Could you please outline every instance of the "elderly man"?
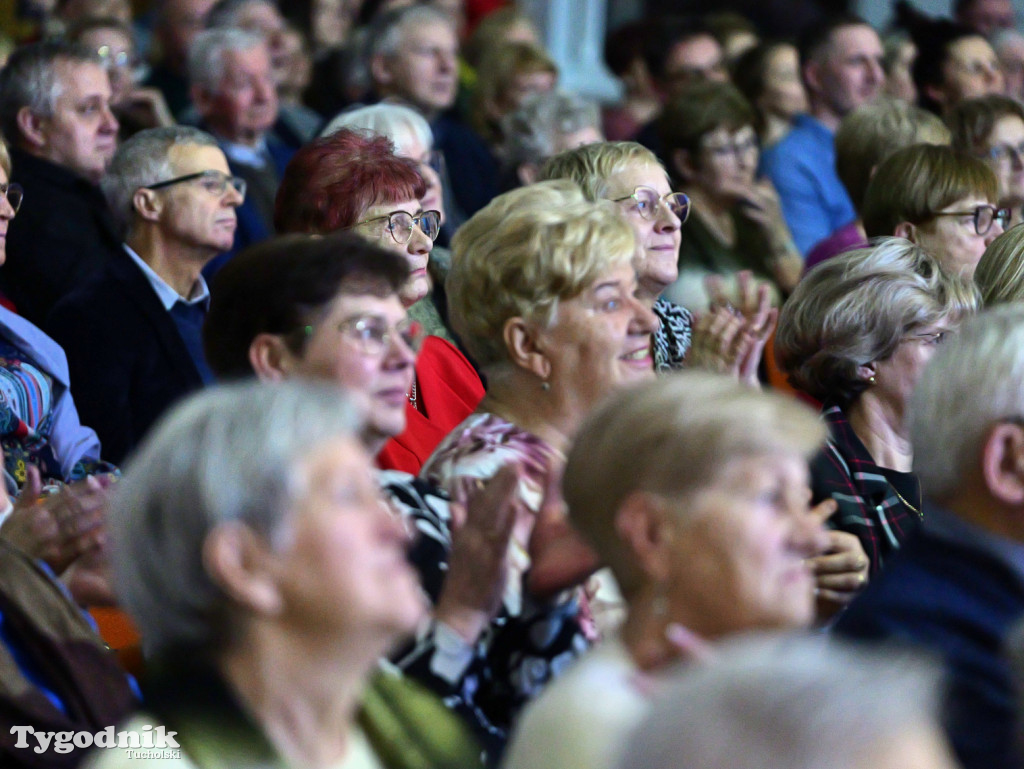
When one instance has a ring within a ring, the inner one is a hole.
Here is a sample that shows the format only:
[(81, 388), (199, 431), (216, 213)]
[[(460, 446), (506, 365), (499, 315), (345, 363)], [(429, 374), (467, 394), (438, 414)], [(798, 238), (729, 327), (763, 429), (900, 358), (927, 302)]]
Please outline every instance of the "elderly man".
[(875, 101), (884, 83), (881, 42), (874, 29), (858, 17), (842, 16), (813, 29), (801, 40), (800, 51), (802, 74), (810, 104), (810, 114), (799, 116), (789, 134), (776, 145), (763, 151), (761, 169), (778, 190), (784, 217), (798, 248), (805, 256), (817, 243), (856, 219), (854, 207), (835, 170), (834, 134), (843, 116), (857, 107)]
[(208, 289), (200, 271), (214, 256), (231, 248), (236, 226), (236, 208), (244, 202), (245, 182), (231, 174), (227, 161), (213, 138), (194, 128), (178, 127), (144, 130), (123, 145), (115, 157), (102, 187), (126, 235), (123, 249), (101, 272), (55, 307), (46, 328), (67, 353), (76, 402), (84, 420), (98, 432), (107, 458), (120, 463), (165, 409), (175, 400), (212, 379), (203, 354), (200, 333), (208, 302)]
[(1011, 630), (1024, 615), (1024, 307), (998, 307), (968, 322), (933, 358), (914, 393), (910, 421), (915, 470), (927, 498), (922, 529), (840, 619), (835, 629), (843, 635), (861, 639), (896, 639), (923, 647), (944, 661), (948, 675), (948, 730), (958, 756), (965, 769), (1007, 769), (1021, 766), (1014, 758), (1015, 689), (1003, 645)]
[[(189, 69), (193, 100), (200, 117), (201, 127), (211, 133), (227, 157), (231, 173), (245, 180), (251, 193), (238, 212), (238, 223), (232, 253), (274, 235), (273, 221), (274, 201), (281, 176), (294, 151), (274, 138), (270, 132), (278, 117), (278, 100), (272, 75), (269, 50), (263, 35), (230, 28), (205, 30), (196, 37), (189, 54)], [(205, 273), (208, 278), (231, 256), (230, 252), (212, 261)]]
[(450, 16), (430, 6), (417, 5), (395, 11), (382, 17), (373, 31), (369, 65), (373, 89), (379, 97), (404, 103), (420, 112), (429, 122), (434, 135), (435, 146), (444, 156), (447, 178), (442, 178), (448, 227), (454, 232), (463, 221), (482, 207), (497, 194), (497, 164), (480, 137), (466, 125), (446, 112), (455, 104), (458, 85), (457, 66), (458, 41)]
[(22, 316), (39, 325), (53, 304), (98, 269), (119, 249), (119, 240), (98, 185), (115, 150), (118, 124), (110, 110), (111, 86), (101, 59), (92, 51), (62, 42), (34, 44), (16, 51), (0, 74), (0, 129), (12, 145), (13, 174), (11, 180), (22, 185), (26, 196), (18, 217), (10, 225), (7, 242), (7, 262), (0, 274), (0, 288), (17, 306)]
[[(211, 10), (206, 22), (209, 28), (236, 28), (262, 35), (266, 41), (270, 55), (272, 73), (279, 92), (287, 77), (291, 62), (287, 51), (286, 22), (276, 3), (271, 0), (219, 0)], [(316, 112), (300, 104), (285, 104), (279, 103), (278, 118), (273, 128), (275, 137), (296, 150), (315, 137), (323, 125), (323, 118)]]

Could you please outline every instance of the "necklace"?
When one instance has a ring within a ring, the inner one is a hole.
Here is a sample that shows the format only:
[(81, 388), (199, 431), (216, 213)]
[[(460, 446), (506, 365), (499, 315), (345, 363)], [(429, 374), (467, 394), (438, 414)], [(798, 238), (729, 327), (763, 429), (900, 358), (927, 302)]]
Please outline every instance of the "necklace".
[(923, 512), (917, 508), (904, 498), (894, 484), (890, 483), (890, 486), (896, 495), (903, 504), (916, 514), (919, 518), (923, 520)]
[(414, 378), (411, 389), (407, 396), (410, 403), (414, 409), (418, 410), (417, 401), (417, 388), (416, 379)]

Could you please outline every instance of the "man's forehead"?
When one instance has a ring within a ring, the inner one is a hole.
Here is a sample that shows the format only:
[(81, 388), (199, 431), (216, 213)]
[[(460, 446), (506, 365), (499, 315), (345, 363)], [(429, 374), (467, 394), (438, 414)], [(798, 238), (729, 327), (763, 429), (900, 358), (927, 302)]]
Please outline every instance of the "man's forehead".
[(233, 49), (225, 51), (223, 58), (224, 72), (227, 77), (233, 74), (249, 73), (256, 71), (261, 72), (270, 68), (270, 57), (268, 47), (262, 42), (249, 48), (243, 49)]
[(61, 94), (72, 94), (77, 97), (94, 92), (101, 95), (110, 95), (110, 86), (108, 73), (100, 64), (87, 61), (64, 59), (57, 59), (54, 64), (54, 71), (60, 90)]
[(438, 19), (419, 23), (415, 23), (411, 21), (404, 23), (401, 28), (401, 40), (404, 46), (422, 44), (440, 45), (449, 46), (453, 48), (457, 47), (457, 39), (454, 28), (442, 20)]
[(881, 53), (882, 49), (880, 38), (874, 28), (866, 24), (852, 24), (839, 27), (833, 31), (826, 46), (823, 47), (822, 53), (826, 56), (839, 54), (840, 55), (853, 51), (861, 52), (866, 50)]

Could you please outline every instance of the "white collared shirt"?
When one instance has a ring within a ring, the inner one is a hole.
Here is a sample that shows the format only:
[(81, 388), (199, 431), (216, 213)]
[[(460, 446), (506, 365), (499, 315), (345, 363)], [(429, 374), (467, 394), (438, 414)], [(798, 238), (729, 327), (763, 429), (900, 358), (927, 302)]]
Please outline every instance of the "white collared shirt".
[(127, 253), (140, 268), (160, 300), (166, 311), (170, 311), (179, 300), (191, 305), (201, 304), (205, 307), (209, 302), (209, 290), (206, 282), (201, 273), (193, 286), (190, 298), (182, 297), (131, 248), (126, 244), (122, 244)]

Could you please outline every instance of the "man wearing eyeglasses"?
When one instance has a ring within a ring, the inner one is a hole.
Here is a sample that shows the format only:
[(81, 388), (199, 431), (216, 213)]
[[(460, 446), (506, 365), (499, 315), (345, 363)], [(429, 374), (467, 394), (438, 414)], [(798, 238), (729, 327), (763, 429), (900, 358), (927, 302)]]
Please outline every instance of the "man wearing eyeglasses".
[(102, 185), (125, 236), (123, 248), (98, 274), (55, 306), (45, 327), (66, 352), (78, 411), (99, 434), (106, 455), (119, 464), (168, 405), (183, 395), (213, 380), (202, 350), (201, 331), (210, 296), (201, 271), (217, 254), (231, 249), (237, 224), (237, 209), (245, 199), (246, 183), (231, 174), (226, 158), (213, 137), (192, 127), (146, 129), (121, 146)]
[(26, 201), (18, 217), (11, 223), (7, 243), (8, 260), (0, 274), (0, 289), (16, 304), (19, 314), (40, 326), (51, 306), (98, 269), (119, 249), (119, 240), (98, 185), (116, 149), (118, 123), (110, 111), (111, 85), (100, 57), (93, 51), (66, 42), (47, 42), (24, 47), (14, 53), (0, 74), (0, 130), (11, 144), (12, 180), (24, 187)]

